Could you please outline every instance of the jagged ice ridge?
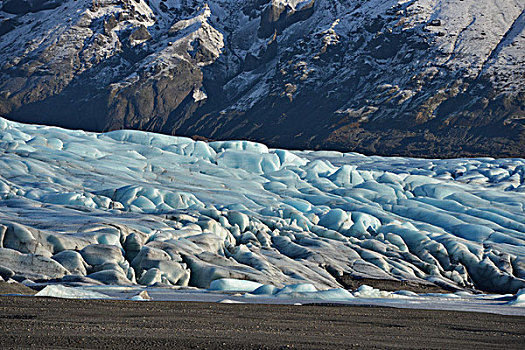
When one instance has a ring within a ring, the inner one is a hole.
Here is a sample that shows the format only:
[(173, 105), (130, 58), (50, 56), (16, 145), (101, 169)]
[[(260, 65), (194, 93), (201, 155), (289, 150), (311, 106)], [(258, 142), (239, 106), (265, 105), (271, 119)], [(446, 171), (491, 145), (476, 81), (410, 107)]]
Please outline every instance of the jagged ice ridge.
[(503, 293), (515, 293), (525, 286), (525, 159), (425, 159), (367, 156), (355, 153), (270, 149), (263, 144), (247, 141), (220, 141), (208, 143), (187, 138), (127, 130), (99, 133), (66, 130), (54, 127), (22, 124), (0, 119), (0, 273), (2, 277), (83, 284), (151, 285), (160, 284), (209, 288), (214, 281), (226, 278), (248, 280), (277, 288), (306, 283), (318, 290), (341, 288), (340, 277), (350, 276), (433, 284), (452, 290), (471, 289)]

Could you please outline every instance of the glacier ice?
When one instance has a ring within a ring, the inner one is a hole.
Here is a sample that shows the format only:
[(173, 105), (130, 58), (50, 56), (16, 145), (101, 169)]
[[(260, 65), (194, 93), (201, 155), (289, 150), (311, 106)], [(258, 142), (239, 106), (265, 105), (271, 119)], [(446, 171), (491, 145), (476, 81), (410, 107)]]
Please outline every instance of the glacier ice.
[[(351, 298), (344, 292), (344, 279), (381, 279), (401, 282), (432, 283), (449, 290), (477, 290), (502, 293), (516, 293), (525, 286), (525, 159), (421, 159), (368, 156), (352, 153), (269, 149), (263, 144), (242, 140), (207, 142), (139, 131), (121, 130), (101, 134), (17, 123), (0, 118), (0, 269), (9, 278), (72, 283), (194, 287), (226, 291), (241, 290), (257, 295), (299, 295), (318, 298)], [(382, 295), (363, 287), (355, 295)]]
[(234, 292), (251, 292), (258, 289), (258, 288), (262, 287), (262, 284), (255, 282), (246, 280), (242, 280), (227, 278), (221, 278), (223, 279), (218, 279), (211, 282), (209, 289), (213, 291)]
[(354, 297), (350, 292), (342, 288), (335, 288), (319, 290), (311, 283), (302, 283), (286, 285), (280, 288), (270, 284), (263, 284), (251, 281), (226, 278), (222, 278), (213, 281), (210, 286), (209, 290), (212, 291), (233, 293), (231, 292), (244, 292), (244, 297), (249, 299), (260, 298), (298, 299), (314, 301), (319, 300), (342, 301), (352, 300)]
[(61, 285), (49, 285), (34, 295), (40, 297), (50, 297), (72, 299), (109, 299), (110, 297), (104, 294), (93, 291), (86, 290), (81, 288), (77, 288), (69, 287)]
[(508, 303), (508, 305), (516, 306), (525, 307), (525, 289), (520, 289), (513, 297)]

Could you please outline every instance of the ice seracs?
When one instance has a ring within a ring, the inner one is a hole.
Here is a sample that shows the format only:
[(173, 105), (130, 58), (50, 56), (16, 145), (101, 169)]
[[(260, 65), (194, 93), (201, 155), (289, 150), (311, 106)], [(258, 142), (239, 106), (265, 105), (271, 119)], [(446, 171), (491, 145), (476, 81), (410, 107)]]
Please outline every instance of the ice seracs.
[[(318, 293), (346, 298), (338, 288), (344, 288), (346, 278), (368, 278), (402, 282), (431, 283), (449, 290), (477, 290), (512, 294), (525, 287), (525, 159), (424, 159), (366, 156), (354, 153), (299, 151), (272, 149), (262, 144), (248, 141), (220, 141), (208, 143), (187, 138), (124, 130), (100, 134), (52, 127), (21, 124), (0, 118), (0, 269), (7, 278), (45, 282), (51, 280), (73, 285), (94, 284), (197, 287), (272, 295), (283, 294), (295, 284), (294, 293)], [(361, 295), (378, 293), (365, 288), (358, 291)]]

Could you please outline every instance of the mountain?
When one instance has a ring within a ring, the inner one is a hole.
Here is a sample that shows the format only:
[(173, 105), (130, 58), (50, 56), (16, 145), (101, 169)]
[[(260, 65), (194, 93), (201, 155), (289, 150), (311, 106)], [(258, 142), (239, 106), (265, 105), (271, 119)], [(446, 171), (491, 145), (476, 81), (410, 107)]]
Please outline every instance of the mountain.
[(97, 131), (131, 128), (214, 140), (247, 139), (264, 142), (272, 147), (326, 149), (378, 154), (436, 157), (479, 156), (525, 156), (525, 3), (520, 0), (220, 0), (92, 0), (3, 0), (0, 6), (0, 114), (9, 119)]

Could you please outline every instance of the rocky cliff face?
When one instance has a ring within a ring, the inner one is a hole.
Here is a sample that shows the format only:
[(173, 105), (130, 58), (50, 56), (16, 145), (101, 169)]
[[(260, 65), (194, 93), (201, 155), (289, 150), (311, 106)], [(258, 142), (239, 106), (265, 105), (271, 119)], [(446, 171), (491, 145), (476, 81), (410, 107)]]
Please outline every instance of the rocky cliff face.
[(0, 114), (16, 120), (95, 130), (132, 128), (215, 139), (253, 139), (275, 146), (294, 148), (325, 148), (384, 154), (446, 157), (479, 155), (500, 156), (525, 156), (525, 4), (519, 0), (351, 0), (153, 0), (149, 1), (121, 0), (5, 0), (0, 3)]

